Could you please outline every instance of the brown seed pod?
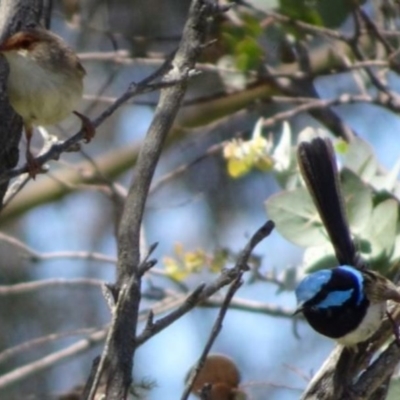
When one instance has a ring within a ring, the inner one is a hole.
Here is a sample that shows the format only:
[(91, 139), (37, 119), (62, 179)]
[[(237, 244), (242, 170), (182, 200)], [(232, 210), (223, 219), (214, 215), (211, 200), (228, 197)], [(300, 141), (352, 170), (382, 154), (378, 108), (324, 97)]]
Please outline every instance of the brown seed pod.
[[(240, 374), (233, 360), (223, 355), (217, 354), (211, 354), (206, 359), (204, 365), (198, 374), (194, 382), (192, 389), (192, 393), (198, 396), (205, 387), (209, 386), (208, 392), (210, 400), (234, 400), (236, 390), (240, 382)], [(191, 370), (188, 375), (190, 377)]]

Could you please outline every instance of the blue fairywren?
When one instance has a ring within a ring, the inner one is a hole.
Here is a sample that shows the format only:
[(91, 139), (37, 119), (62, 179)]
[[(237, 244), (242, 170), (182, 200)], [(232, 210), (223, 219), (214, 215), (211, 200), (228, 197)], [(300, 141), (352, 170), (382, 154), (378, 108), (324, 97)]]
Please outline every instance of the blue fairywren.
[(311, 327), (321, 334), (334, 339), (344, 346), (353, 346), (371, 337), (379, 327), (386, 310), (386, 300), (392, 300), (400, 303), (400, 293), (392, 282), (377, 272), (369, 270), (358, 254), (351, 236), (345, 214), (339, 183), (336, 161), (332, 145), (329, 139), (316, 138), (310, 142), (301, 142), (297, 153), (300, 170), (332, 243), (340, 266), (311, 273), (302, 280), (295, 291), (298, 304), (297, 313), (301, 311)]

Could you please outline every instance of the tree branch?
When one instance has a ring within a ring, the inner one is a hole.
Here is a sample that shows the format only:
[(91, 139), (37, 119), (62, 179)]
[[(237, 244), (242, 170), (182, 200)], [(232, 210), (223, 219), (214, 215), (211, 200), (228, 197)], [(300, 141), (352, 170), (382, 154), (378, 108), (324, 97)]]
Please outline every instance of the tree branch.
[(122, 400), (126, 398), (131, 382), (131, 378), (136, 342), (135, 337), (141, 293), (140, 247), (140, 232), (144, 209), (151, 181), (166, 137), (173, 123), (186, 89), (187, 82), (193, 71), (198, 56), (202, 47), (207, 29), (207, 18), (213, 14), (214, 10), (210, 3), (205, 0), (193, 0), (189, 12), (189, 16), (182, 35), (182, 39), (178, 50), (172, 61), (172, 68), (164, 77), (163, 82), (175, 81), (175, 85), (161, 91), (159, 103), (139, 155), (134, 180), (130, 188), (123, 210), (118, 231), (118, 253), (117, 282), (115, 294), (118, 299), (118, 307), (112, 334), (109, 341), (109, 350), (107, 356), (109, 363), (109, 370), (106, 393), (108, 399)]
[[(9, 103), (6, 91), (6, 82), (8, 74), (8, 66), (3, 57), (0, 57), (0, 161), (0, 175), (16, 166), (19, 156), (18, 145), (21, 137), (22, 127), (22, 120), (14, 111)], [(35, 24), (39, 21), (42, 8), (42, 0), (2, 0), (0, 3), (0, 42), (11, 34), (16, 32), (25, 26)], [(0, 203), (1, 205), (9, 183), (9, 179), (0, 183)]]

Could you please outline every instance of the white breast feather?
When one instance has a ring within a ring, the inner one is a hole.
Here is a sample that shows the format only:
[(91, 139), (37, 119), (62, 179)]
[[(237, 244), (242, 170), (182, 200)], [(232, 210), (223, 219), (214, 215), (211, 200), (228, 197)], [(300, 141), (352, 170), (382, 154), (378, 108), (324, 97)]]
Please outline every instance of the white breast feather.
[[(22, 116), (25, 121), (37, 125), (53, 125), (65, 119), (73, 110), (79, 102), (82, 96), (83, 85), (81, 79), (58, 73), (57, 76), (48, 73), (35, 62), (26, 54), (22, 52), (10, 52), (5, 54), (10, 66), (10, 72), (8, 80), (8, 92), (11, 104), (17, 113)], [(38, 85), (32, 85), (32, 80), (36, 81)], [(61, 85), (63, 90), (59, 91)]]

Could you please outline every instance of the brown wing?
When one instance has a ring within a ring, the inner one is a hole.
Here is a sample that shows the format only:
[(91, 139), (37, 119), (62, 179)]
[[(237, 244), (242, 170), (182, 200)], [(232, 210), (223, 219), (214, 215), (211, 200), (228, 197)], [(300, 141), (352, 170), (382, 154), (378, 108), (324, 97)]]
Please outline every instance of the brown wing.
[(388, 300), (392, 300), (396, 302), (400, 303), (400, 294), (399, 290), (394, 283), (380, 274), (374, 271), (367, 270), (363, 271), (364, 281), (364, 290), (369, 300), (373, 303), (379, 303)]

